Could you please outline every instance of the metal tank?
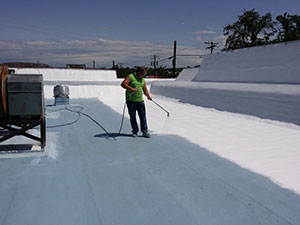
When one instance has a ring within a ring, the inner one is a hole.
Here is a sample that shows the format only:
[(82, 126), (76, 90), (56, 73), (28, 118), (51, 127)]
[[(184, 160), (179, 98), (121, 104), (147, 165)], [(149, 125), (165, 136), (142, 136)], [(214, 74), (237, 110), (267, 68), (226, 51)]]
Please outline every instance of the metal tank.
[[(46, 143), (46, 131), (45, 108), (44, 100), (43, 83), (43, 76), (40, 74), (36, 74), (32, 75), (28, 74), (12, 74), (5, 80), (6, 92), (7, 114), (5, 118), (0, 118), (0, 128), (7, 132), (4, 135), (0, 136), (0, 143), (19, 135), (41, 142), (42, 149)], [(36, 126), (40, 126), (40, 136), (36, 136), (26, 131), (28, 131)]]
[(37, 74), (33, 75), (23, 74), (14, 74), (8, 76), (6, 84), (6, 88), (8, 112), (8, 117), (11, 119), (24, 119), (22, 118), (30, 119), (39, 118), (44, 115), (44, 105), (43, 82), (43, 76)]

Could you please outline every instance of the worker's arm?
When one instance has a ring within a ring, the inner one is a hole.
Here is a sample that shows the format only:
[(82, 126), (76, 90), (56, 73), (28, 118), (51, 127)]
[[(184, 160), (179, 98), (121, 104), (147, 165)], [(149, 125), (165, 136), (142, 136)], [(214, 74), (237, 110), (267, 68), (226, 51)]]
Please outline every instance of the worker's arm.
[(146, 81), (144, 84), (143, 90), (145, 95), (147, 96), (148, 100), (151, 100), (152, 102), (152, 97), (150, 95), (146, 85)]
[(127, 75), (121, 84), (121, 86), (125, 89), (129, 90), (133, 92), (137, 92), (138, 90), (139, 89), (135, 88), (129, 86), (130, 81), (130, 77), (128, 76)]

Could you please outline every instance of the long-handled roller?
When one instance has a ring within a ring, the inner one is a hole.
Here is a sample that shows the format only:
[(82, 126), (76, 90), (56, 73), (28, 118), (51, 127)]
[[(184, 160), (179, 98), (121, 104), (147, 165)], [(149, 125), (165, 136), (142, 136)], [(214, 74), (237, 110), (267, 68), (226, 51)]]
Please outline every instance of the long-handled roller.
[(153, 104), (154, 103), (164, 111), (166, 112), (168, 117), (170, 116), (170, 113), (160, 105), (152, 99)]

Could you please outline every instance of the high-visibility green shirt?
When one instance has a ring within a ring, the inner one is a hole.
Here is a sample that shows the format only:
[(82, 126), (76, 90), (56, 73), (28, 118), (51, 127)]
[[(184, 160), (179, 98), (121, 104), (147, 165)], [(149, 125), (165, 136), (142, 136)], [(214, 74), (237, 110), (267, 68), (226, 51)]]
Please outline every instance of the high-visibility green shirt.
[(135, 93), (129, 90), (126, 90), (126, 101), (139, 102), (143, 101), (143, 90), (145, 82), (144, 78), (140, 79), (137, 77), (136, 73), (132, 74), (129, 74), (130, 81), (128, 85), (133, 88), (137, 88), (139, 90), (136, 92)]

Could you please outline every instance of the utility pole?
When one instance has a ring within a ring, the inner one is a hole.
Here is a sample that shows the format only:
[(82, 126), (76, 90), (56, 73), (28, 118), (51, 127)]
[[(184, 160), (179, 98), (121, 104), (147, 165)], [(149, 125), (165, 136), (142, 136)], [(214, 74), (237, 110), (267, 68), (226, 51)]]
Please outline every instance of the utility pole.
[(111, 68), (115, 69), (115, 61), (113, 59), (112, 63), (113, 61), (113, 67)]
[(93, 69), (95, 69), (95, 60), (93, 60)]
[(159, 56), (153, 55), (149, 56), (152, 58), (150, 59), (154, 61), (151, 61), (151, 65), (155, 66), (154, 67), (154, 76), (158, 75), (156, 73), (156, 67), (158, 64), (157, 59), (159, 59)]
[(172, 63), (173, 65), (173, 76), (175, 79), (176, 74), (175, 76), (176, 72), (176, 49), (177, 43), (178, 42), (174, 41), (174, 51)]
[(211, 51), (211, 55), (213, 52), (214, 48), (216, 48), (219, 43), (214, 42), (210, 41), (212, 42), (205, 42), (205, 44), (209, 44), (210, 46), (205, 49), (210, 49)]

